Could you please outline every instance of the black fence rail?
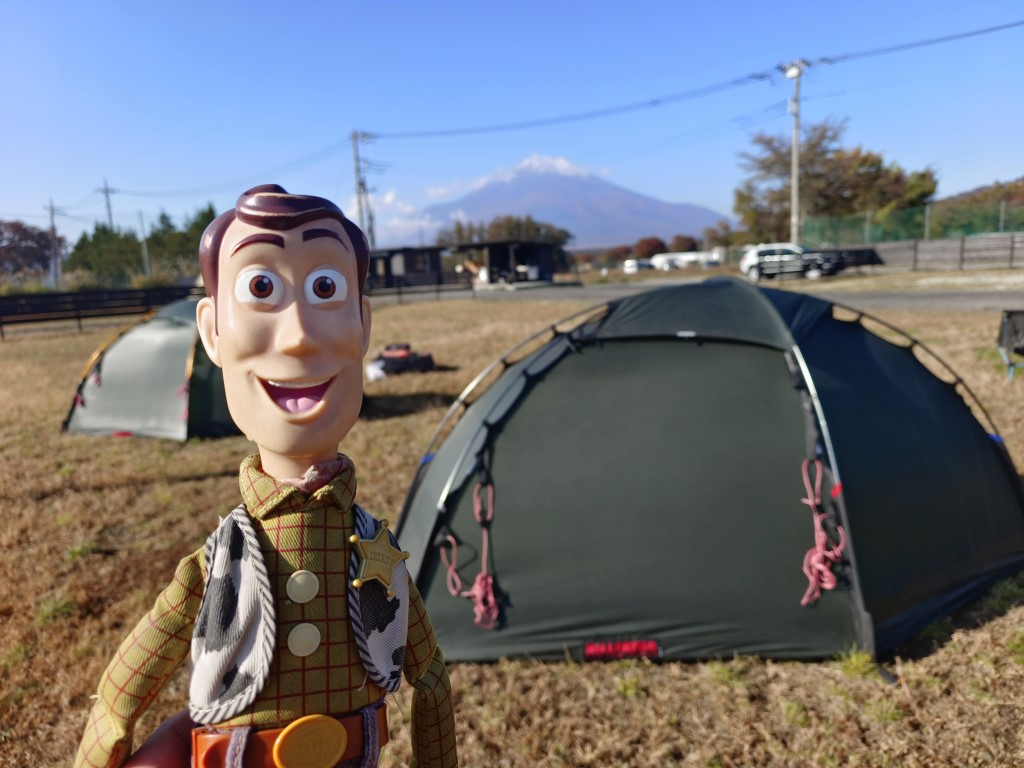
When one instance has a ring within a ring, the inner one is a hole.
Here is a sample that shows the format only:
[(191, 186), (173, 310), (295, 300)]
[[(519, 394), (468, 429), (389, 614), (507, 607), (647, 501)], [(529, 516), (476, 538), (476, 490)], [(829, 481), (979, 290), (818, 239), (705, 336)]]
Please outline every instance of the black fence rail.
[[(118, 289), (56, 293), (46, 293), (0, 296), (0, 339), (5, 338), (5, 326), (61, 320), (75, 320), (81, 331), (83, 319), (143, 314), (172, 302), (191, 296), (205, 296), (203, 287), (179, 286), (144, 289)], [(444, 294), (454, 291), (473, 291), (472, 275), (446, 275), (440, 278), (436, 275), (416, 275), (389, 279), (389, 284), (372, 285), (369, 279), (364, 293), (369, 296), (394, 296), (400, 304), (405, 297), (425, 297), (432, 294), (438, 299)]]
[(460, 274), (448, 273), (439, 275), (435, 273), (418, 273), (401, 276), (390, 276), (385, 279), (371, 276), (367, 278), (364, 292), (370, 297), (393, 297), (401, 304), (405, 297), (416, 298), (425, 298), (431, 296), (438, 300), (444, 295), (454, 292), (474, 291), (473, 277), (469, 272)]
[(451, 272), (410, 272), (402, 275), (390, 275), (380, 276), (372, 274), (367, 276), (364, 288), (367, 295), (372, 295), (411, 289), (448, 290), (471, 290), (473, 276), (468, 272), (457, 273)]
[(192, 295), (203, 296), (203, 288), (191, 286), (177, 286), (145, 289), (105, 290), (58, 293), (47, 293), (0, 296), (0, 339), (5, 337), (4, 326), (59, 320), (76, 320), (80, 331), (83, 319), (148, 313), (151, 310)]

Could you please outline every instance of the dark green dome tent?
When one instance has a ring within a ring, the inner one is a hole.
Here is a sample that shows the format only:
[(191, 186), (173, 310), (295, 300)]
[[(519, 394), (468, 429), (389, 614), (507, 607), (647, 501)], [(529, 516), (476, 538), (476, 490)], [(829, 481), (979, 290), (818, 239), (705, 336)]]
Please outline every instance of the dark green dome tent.
[[(756, 287), (729, 277), (651, 291), (595, 308), (570, 330), (550, 329), (550, 339), (513, 362), (511, 353), (479, 376), (450, 409), (415, 477), (397, 528), (447, 658), (480, 662), (505, 657), (599, 659), (632, 656), (696, 660), (742, 654), (798, 659), (827, 658), (855, 646), (880, 655), (1024, 565), (1024, 502), (1018, 477), (993, 425), (981, 426), (962, 396), (973, 397), (951, 370), (935, 376), (918, 355), (942, 372), (944, 366), (919, 344), (882, 323), (814, 297)], [(491, 385), (478, 395), (480, 381), (491, 378)]]
[(196, 320), (196, 298), (169, 303), (141, 322), (116, 335), (95, 352), (87, 363), (63, 427), (69, 433), (132, 435), (184, 440), (191, 437), (217, 437), (241, 434), (228, 413), (221, 370), (210, 361), (199, 339)]

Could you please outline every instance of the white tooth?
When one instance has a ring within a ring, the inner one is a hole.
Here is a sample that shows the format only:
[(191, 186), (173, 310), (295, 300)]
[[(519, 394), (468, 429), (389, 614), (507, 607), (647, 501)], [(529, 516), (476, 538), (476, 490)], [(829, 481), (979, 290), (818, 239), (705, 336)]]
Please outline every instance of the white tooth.
[(328, 377), (320, 380), (301, 382), (290, 382), (271, 380), (267, 380), (267, 383), (275, 387), (282, 388), (302, 388), (318, 386), (328, 381)]

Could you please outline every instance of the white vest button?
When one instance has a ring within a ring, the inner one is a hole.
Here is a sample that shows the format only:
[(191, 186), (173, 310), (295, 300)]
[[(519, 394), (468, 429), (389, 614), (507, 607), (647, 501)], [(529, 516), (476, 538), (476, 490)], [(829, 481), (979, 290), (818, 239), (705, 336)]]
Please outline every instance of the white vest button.
[(319, 589), (319, 581), (317, 576), (313, 572), (306, 570), (298, 570), (289, 577), (286, 584), (286, 591), (289, 599), (296, 603), (306, 603), (313, 599), (318, 593)]
[(289, 650), (296, 656), (303, 657), (310, 655), (319, 647), (321, 638), (320, 632), (313, 624), (307, 623), (302, 623), (295, 626), (289, 633), (287, 642)]

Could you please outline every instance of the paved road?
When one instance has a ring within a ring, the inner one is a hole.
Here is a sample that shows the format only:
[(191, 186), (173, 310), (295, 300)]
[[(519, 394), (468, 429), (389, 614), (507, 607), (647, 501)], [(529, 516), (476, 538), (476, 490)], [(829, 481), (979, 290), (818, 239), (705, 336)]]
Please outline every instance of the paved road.
[[(979, 288), (959, 290), (946, 289), (938, 290), (917, 289), (913, 290), (861, 291), (845, 289), (829, 289), (828, 281), (807, 291), (812, 294), (866, 312), (885, 310), (982, 311), (1000, 312), (1005, 309), (1024, 309), (1024, 290), (1000, 290)], [(621, 283), (610, 283), (586, 285), (548, 285), (514, 290), (500, 289), (476, 291), (476, 298), (485, 301), (561, 300), (579, 300), (595, 304), (667, 285), (701, 281), (697, 279), (683, 279), (676, 281), (660, 279)], [(769, 283), (765, 287), (776, 287)]]

